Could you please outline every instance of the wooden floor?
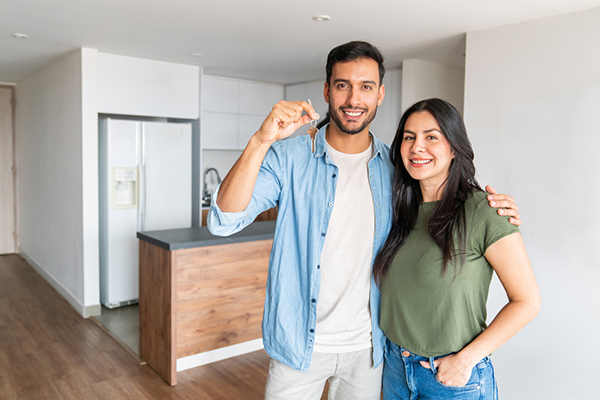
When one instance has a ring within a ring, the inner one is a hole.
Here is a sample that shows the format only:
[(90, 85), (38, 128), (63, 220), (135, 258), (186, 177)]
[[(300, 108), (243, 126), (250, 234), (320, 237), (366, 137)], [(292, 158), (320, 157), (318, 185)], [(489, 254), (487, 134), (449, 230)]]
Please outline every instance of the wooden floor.
[(83, 318), (42, 278), (18, 255), (0, 256), (0, 399), (108, 399), (112, 400), (129, 399), (162, 399), (257, 400), (263, 398), (269, 360), (268, 356), (263, 350), (178, 373), (178, 386), (170, 387), (148, 365), (140, 366), (107, 334), (91, 321)]

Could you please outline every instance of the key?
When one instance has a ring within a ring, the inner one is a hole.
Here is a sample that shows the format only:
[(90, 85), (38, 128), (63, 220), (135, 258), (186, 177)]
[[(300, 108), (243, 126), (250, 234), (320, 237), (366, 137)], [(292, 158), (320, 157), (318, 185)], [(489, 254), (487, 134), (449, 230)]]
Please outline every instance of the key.
[[(314, 154), (315, 150), (315, 140), (316, 134), (318, 131), (317, 127), (316, 129), (317, 122), (316, 118), (315, 120), (311, 119), (310, 124), (310, 128), (309, 128), (307, 133), (311, 136), (312, 147), (312, 151)], [(308, 99), (308, 103), (312, 108), (312, 103), (310, 99)]]

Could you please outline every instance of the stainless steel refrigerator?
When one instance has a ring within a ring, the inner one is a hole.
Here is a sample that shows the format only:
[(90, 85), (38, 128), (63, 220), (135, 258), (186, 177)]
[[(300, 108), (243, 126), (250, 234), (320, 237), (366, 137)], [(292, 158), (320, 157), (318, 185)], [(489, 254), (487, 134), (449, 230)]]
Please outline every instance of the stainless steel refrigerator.
[(101, 302), (105, 307), (112, 308), (137, 302), (139, 297), (139, 245), (136, 232), (192, 227), (192, 123), (176, 123), (141, 121), (124, 119), (100, 118), (99, 123), (100, 265), (100, 284)]

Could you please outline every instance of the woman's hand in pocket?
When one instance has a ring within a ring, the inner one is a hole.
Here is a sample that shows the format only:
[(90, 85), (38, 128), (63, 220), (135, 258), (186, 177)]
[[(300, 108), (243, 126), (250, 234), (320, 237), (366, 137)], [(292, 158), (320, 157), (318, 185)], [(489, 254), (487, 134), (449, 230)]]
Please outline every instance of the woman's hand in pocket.
[[(474, 365), (465, 362), (459, 354), (452, 354), (435, 360), (434, 361), (434, 365), (438, 371), (437, 374), (437, 378), (439, 382), (447, 386), (465, 386), (470, 379)], [(430, 369), (430, 365), (429, 362), (421, 361), (421, 365), (426, 368)]]

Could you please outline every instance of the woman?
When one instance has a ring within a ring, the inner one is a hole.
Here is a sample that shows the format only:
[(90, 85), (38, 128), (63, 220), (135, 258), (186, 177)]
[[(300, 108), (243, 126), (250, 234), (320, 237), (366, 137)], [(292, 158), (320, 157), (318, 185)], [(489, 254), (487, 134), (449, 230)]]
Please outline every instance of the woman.
[[(428, 99), (415, 104), (403, 114), (390, 153), (395, 169), (393, 195), (394, 216), (392, 229), (386, 242), (375, 262), (374, 273), (381, 290), (381, 326), (388, 339), (383, 381), (384, 399), (447, 399), (497, 399), (497, 389), (492, 366), (488, 356), (533, 319), (540, 307), (539, 292), (519, 230), (488, 206), (486, 195), (475, 180), (474, 156), (461, 116), (451, 104), (439, 99)], [(491, 278), (495, 271), (510, 300), (490, 324), (486, 325), (486, 304)]]

